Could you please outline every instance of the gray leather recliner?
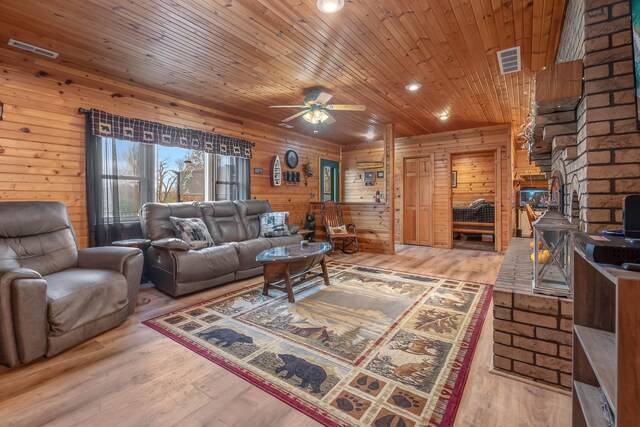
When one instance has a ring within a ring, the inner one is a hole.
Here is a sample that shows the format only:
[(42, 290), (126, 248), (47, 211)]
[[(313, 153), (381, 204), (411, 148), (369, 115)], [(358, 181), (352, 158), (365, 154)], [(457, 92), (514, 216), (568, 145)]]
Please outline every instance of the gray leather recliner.
[(139, 249), (118, 247), (103, 247), (78, 250), (75, 234), (68, 217), (65, 205), (57, 202), (0, 202), (0, 363), (11, 367), (30, 362), (43, 356), (50, 357), (121, 324), (135, 309), (143, 264), (143, 255)]
[[(146, 251), (147, 275), (156, 287), (169, 295), (178, 296), (261, 274), (263, 270), (262, 265), (256, 261), (256, 255), (266, 249), (298, 243), (302, 240), (302, 236), (295, 234), (288, 236), (269, 238), (260, 238), (259, 214), (273, 211), (268, 202), (260, 200), (170, 203), (148, 203), (143, 206), (140, 216), (143, 233), (152, 240), (151, 247)], [(177, 238), (170, 220), (171, 216), (183, 218), (202, 218), (216, 245), (211, 247), (200, 249), (191, 249), (187, 243)], [(289, 227), (294, 234), (298, 227)]]

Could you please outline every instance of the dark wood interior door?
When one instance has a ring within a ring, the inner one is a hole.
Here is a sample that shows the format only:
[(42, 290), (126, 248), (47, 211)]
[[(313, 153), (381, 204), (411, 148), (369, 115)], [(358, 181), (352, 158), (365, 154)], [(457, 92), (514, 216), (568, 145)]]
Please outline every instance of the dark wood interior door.
[(432, 195), (432, 160), (430, 156), (425, 158), (411, 159), (404, 159), (403, 181), (404, 183), (403, 206), (403, 243), (416, 245), (433, 246), (432, 225), (433, 200)]

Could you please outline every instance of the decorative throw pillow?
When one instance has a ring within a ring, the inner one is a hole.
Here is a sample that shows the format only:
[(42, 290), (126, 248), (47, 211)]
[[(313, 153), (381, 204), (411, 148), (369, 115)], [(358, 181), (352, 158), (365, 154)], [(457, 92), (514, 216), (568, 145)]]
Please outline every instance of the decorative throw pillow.
[(291, 234), (287, 227), (288, 219), (288, 212), (272, 212), (268, 213), (264, 213), (260, 215), (260, 237), (271, 237), (290, 236)]
[(198, 218), (180, 218), (171, 216), (170, 219), (175, 229), (177, 237), (185, 241), (193, 249), (199, 249), (207, 247), (215, 246), (215, 243), (202, 219)]
[(341, 225), (343, 226), (333, 227), (329, 227), (329, 230), (330, 234), (335, 235), (339, 235), (348, 234), (348, 232), (345, 225)]
[(480, 198), (472, 202), (469, 206), (471, 208), (475, 208), (479, 206), (485, 202), (485, 200), (484, 198)]

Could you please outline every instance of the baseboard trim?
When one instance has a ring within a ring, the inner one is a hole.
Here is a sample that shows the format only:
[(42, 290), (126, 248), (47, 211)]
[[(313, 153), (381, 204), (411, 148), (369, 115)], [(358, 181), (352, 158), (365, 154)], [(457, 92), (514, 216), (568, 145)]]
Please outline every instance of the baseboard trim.
[(495, 369), (493, 365), (490, 365), (489, 370), (490, 373), (521, 382), (526, 384), (535, 386), (564, 395), (568, 396), (572, 396), (572, 392), (568, 390), (561, 389), (544, 383), (540, 383), (520, 376), (496, 369)]

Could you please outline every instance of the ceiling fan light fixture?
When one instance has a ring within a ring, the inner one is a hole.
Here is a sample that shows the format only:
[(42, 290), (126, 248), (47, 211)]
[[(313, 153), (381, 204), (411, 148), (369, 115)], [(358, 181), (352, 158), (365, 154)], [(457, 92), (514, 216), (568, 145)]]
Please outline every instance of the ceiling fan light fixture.
[(323, 110), (319, 109), (313, 109), (308, 111), (302, 116), (304, 120), (310, 123), (315, 124), (322, 123), (326, 121), (330, 116)]
[(317, 0), (317, 7), (321, 12), (328, 13), (334, 13), (340, 11), (344, 6), (344, 0)]
[(410, 91), (416, 91), (422, 87), (422, 84), (418, 83), (410, 83), (405, 86), (405, 90), (406, 89)]

